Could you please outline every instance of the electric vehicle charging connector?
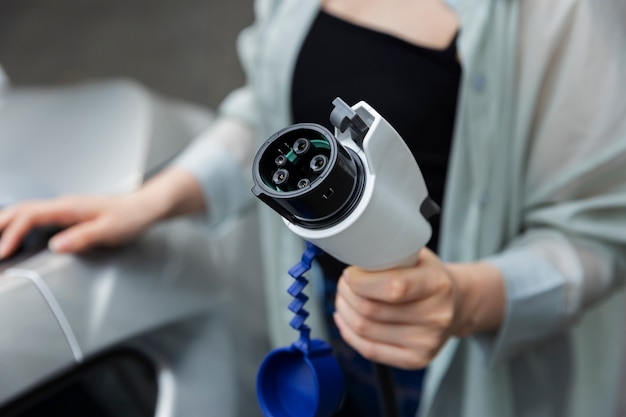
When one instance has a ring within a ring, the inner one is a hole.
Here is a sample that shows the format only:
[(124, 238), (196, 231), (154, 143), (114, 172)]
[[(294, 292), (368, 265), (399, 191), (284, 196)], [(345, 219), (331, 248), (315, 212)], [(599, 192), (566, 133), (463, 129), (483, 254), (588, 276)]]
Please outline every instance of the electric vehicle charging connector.
[(425, 182), (416, 161), (404, 141), (391, 125), (369, 105), (362, 101), (351, 107), (338, 98), (333, 101), (335, 107), (331, 115), (331, 121), (335, 127), (334, 135), (322, 126), (314, 124), (295, 124), (272, 135), (259, 149), (253, 164), (254, 194), (282, 216), (290, 230), (345, 263), (370, 270), (377, 270), (416, 263), (418, 251), (431, 239), (432, 231), (428, 218), (438, 211), (438, 207), (429, 197)]

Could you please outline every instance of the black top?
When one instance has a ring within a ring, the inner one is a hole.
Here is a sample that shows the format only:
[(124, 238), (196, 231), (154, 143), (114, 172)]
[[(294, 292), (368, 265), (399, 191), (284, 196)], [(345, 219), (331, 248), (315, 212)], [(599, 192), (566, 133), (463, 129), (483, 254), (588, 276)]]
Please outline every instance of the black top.
[[(430, 196), (441, 206), (454, 123), (461, 69), (456, 56), (456, 38), (442, 51), (413, 44), (390, 35), (347, 22), (322, 11), (318, 14), (302, 47), (294, 70), (291, 97), (293, 123), (309, 122), (318, 123), (332, 130), (329, 120), (333, 98), (340, 97), (350, 105), (364, 100), (380, 113), (399, 133), (405, 141), (416, 159), (424, 176)], [(428, 246), (434, 250), (438, 241), (439, 220), (437, 215), (433, 220), (433, 237)]]
[[(333, 130), (329, 118), (334, 97), (340, 97), (350, 105), (362, 100), (371, 105), (396, 129), (405, 141), (416, 159), (425, 179), (431, 198), (441, 206), (450, 150), (461, 70), (456, 55), (456, 38), (442, 51), (416, 45), (393, 36), (350, 23), (321, 11), (316, 18), (298, 56), (293, 76), (291, 102), (294, 123), (314, 122)], [(316, 257), (324, 273), (325, 311), (335, 355), (341, 364), (346, 382), (346, 391), (342, 408), (336, 415), (340, 417), (356, 416), (367, 417), (380, 415), (375, 378), (370, 364), (342, 340), (332, 320), (336, 282), (345, 265), (328, 255)], [(395, 388), (400, 415), (404, 417), (413, 416), (419, 403), (424, 370), (404, 371), (394, 369)], [(431, 219), (433, 236), (428, 246), (435, 251), (438, 241), (439, 215)]]

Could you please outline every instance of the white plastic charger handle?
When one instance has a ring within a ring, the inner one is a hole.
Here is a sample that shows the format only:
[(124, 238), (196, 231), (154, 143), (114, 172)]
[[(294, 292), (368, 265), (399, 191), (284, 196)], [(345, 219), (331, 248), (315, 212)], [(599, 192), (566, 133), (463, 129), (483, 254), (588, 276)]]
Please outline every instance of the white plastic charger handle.
[(365, 120), (369, 127), (361, 146), (354, 142), (348, 130), (342, 132), (335, 127), (335, 136), (343, 146), (352, 149), (361, 160), (365, 168), (365, 188), (359, 202), (345, 219), (330, 227), (317, 229), (302, 227), (283, 219), (290, 230), (347, 264), (355, 265), (368, 270), (380, 270), (400, 266), (409, 266), (416, 263), (419, 251), (431, 239), (432, 229), (427, 217), (429, 212), (437, 209), (429, 198), (427, 188), (419, 167), (410, 150), (396, 130), (377, 112), (362, 100), (351, 108)]

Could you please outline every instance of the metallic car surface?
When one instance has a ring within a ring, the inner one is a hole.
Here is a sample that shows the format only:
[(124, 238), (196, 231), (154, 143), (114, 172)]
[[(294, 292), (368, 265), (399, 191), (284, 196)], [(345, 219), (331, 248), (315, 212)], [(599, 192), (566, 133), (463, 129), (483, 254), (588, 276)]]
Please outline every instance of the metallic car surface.
[[(116, 249), (96, 249), (78, 255), (56, 254), (42, 246), (0, 262), (0, 415), (3, 409), (103, 353), (130, 347), (150, 359), (158, 371), (158, 397), (155, 416), (258, 416), (254, 395), (254, 372), (266, 348), (258, 253), (256, 245), (256, 215), (251, 211), (210, 231), (200, 217), (161, 222), (131, 244)], [(129, 80), (115, 80), (62, 87), (7, 90), (0, 96), (0, 206), (6, 206), (19, 201), (75, 193), (108, 194), (129, 192), (162, 166), (211, 122), (212, 114), (206, 110), (162, 98)]]

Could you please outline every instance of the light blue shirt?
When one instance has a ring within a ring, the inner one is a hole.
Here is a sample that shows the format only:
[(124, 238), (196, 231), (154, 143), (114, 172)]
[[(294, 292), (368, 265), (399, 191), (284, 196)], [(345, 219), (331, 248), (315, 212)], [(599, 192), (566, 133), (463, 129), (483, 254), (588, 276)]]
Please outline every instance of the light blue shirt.
[[(626, 5), (620, 0), (541, 1), (469, 0), (449, 2), (459, 14), (461, 25), (458, 46), (463, 74), (439, 250), (444, 261), (488, 260), (503, 272), (508, 306), (503, 326), (497, 333), (450, 340), (430, 366), (420, 416), (515, 417), (614, 417), (624, 340), (624, 294), (619, 288), (626, 274), (626, 30)], [(289, 107), (290, 80), (299, 47), (320, 6), (317, 0), (260, 0), (255, 2), (256, 22), (241, 34), (238, 47), (249, 84), (229, 95), (220, 108), (222, 120), (236, 121), (231, 141), (222, 140), (225, 135), (209, 132), (175, 162), (194, 174), (205, 190), (209, 219), (215, 223), (251, 202), (249, 160), (265, 137), (291, 123)], [(285, 227), (281, 219), (267, 208), (259, 206), (271, 335), (276, 345), (290, 344), (296, 337), (289, 327), (288, 269), (302, 254), (302, 242)], [(309, 321), (314, 329), (322, 330), (321, 314), (314, 307)], [(250, 155), (242, 158), (242, 143)]]

